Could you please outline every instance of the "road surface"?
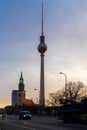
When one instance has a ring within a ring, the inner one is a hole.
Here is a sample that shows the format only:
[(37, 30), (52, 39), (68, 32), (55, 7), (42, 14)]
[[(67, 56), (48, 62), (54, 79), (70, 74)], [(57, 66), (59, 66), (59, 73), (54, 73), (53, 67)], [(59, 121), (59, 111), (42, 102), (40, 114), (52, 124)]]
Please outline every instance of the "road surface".
[(63, 123), (63, 122), (58, 120), (57, 117), (51, 117), (53, 116), (49, 117), (45, 116), (38, 117), (40, 116), (32, 116), (32, 119), (30, 120), (19, 120), (18, 116), (8, 116), (2, 121), (0, 121), (0, 126), (1, 130), (87, 130), (87, 126), (86, 125), (76, 124), (69, 124)]

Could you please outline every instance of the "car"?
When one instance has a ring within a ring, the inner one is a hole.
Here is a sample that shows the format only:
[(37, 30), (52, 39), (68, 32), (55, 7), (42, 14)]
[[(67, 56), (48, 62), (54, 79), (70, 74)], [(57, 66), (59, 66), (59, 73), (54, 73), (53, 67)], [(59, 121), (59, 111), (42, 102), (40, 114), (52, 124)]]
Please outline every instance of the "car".
[(32, 116), (29, 111), (20, 111), (19, 115), (19, 119), (31, 119)]
[(7, 116), (5, 109), (0, 109), (0, 114), (2, 114), (2, 118), (5, 119), (3, 118)]
[(0, 120), (3, 120), (3, 116), (1, 112), (0, 115)]

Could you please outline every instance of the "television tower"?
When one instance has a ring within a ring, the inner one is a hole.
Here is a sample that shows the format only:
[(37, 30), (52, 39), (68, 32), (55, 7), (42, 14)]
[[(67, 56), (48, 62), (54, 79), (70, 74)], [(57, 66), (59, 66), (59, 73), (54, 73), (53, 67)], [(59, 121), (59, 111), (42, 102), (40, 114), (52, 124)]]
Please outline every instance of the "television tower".
[(38, 46), (38, 50), (41, 55), (40, 54), (41, 58), (41, 65), (40, 78), (40, 93), (39, 102), (40, 108), (44, 108), (45, 106), (45, 100), (44, 87), (44, 53), (45, 53), (47, 49), (47, 45), (45, 43), (45, 37), (43, 31), (43, 1), (42, 3), (42, 16), (41, 29), (40, 43)]

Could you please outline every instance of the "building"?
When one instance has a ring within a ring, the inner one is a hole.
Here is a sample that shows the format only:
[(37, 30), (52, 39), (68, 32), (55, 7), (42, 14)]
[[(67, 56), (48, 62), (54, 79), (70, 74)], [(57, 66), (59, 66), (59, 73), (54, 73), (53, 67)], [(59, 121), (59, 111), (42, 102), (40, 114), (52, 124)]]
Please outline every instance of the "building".
[(17, 105), (17, 106), (30, 105), (34, 105), (33, 101), (30, 99), (26, 99), (26, 93), (25, 89), (24, 80), (22, 72), (21, 71), (21, 76), (20, 77), (18, 86), (18, 90), (13, 90), (12, 93), (12, 106)]
[(16, 105), (17, 101), (17, 96), (18, 90), (12, 90), (12, 106)]
[(23, 105), (24, 104), (25, 96), (26, 93), (25, 90), (24, 86), (25, 88), (23, 76), (21, 71), (21, 76), (19, 82), (18, 88), (17, 101), (17, 105)]

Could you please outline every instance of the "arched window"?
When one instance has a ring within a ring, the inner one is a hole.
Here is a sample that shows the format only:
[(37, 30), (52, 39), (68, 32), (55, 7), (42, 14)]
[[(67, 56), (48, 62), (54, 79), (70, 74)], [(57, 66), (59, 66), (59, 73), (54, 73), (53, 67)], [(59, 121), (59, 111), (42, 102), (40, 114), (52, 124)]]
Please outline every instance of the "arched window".
[(21, 93), (19, 93), (19, 97), (21, 97)]

